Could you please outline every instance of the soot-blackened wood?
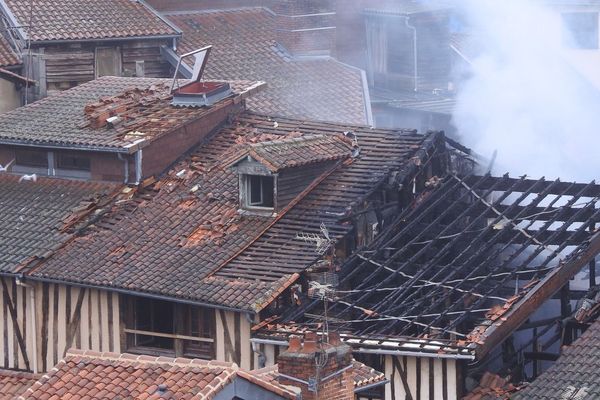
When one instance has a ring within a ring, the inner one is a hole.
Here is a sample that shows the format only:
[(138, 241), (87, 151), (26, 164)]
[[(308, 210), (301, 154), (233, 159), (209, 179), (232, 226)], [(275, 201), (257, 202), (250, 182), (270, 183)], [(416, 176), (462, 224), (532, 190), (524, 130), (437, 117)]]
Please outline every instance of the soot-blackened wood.
[(7, 305), (10, 315), (13, 326), (13, 330), (17, 340), (18, 345), (22, 354), (25, 364), (26, 369), (31, 370), (27, 352), (26, 344), (22, 335), (21, 327), (19, 326), (16, 307), (10, 297), (7, 285), (5, 279), (0, 279), (2, 286), (4, 303)]

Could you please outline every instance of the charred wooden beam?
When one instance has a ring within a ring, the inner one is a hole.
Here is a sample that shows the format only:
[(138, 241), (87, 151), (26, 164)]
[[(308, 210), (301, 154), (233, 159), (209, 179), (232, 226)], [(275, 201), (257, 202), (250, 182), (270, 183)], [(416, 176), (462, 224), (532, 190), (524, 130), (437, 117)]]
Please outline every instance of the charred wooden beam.
[[(503, 180), (502, 184), (498, 186), (497, 184), (498, 178), (488, 176), (484, 181), (479, 183), (479, 188), (484, 189), (490, 188), (494, 185), (496, 186), (496, 190), (501, 191), (510, 190), (514, 192), (525, 192), (538, 181), (529, 179), (524, 179), (510, 178)], [(561, 182), (548, 194), (568, 196), (575, 195), (589, 197), (600, 197), (600, 186), (566, 182)], [(479, 177), (472, 176), (465, 178), (466, 183), (470, 185), (477, 181)], [(581, 194), (579, 194), (583, 188), (587, 189)]]

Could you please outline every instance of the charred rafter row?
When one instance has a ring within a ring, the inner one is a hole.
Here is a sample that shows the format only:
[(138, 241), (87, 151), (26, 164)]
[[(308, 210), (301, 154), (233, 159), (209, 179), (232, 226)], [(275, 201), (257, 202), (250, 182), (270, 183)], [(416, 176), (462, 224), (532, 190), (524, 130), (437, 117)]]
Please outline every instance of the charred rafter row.
[[(346, 322), (337, 325), (359, 335), (378, 334), (478, 340), (471, 333), (477, 327), (499, 319), (539, 281), (584, 251), (600, 219), (600, 210), (596, 207), (600, 196), (600, 186), (593, 184), (577, 184), (553, 181), (471, 176), (464, 179), (451, 175), (435, 189), (425, 194), (374, 242), (346, 262), (341, 273), (339, 298), (329, 309), (329, 315)], [(289, 319), (299, 320), (298, 312)], [(518, 294), (507, 298), (509, 292)]]

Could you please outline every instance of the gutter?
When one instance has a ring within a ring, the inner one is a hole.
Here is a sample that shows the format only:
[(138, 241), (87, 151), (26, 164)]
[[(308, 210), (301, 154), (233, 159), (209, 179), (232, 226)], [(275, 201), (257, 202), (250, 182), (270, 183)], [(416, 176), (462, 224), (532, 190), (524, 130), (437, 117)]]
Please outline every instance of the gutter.
[(62, 145), (50, 143), (38, 142), (37, 143), (31, 142), (25, 142), (17, 140), (5, 139), (0, 139), (0, 145), (7, 145), (23, 147), (28, 147), (45, 148), (65, 150), (88, 151), (93, 152), (114, 153), (131, 154), (146, 146), (141, 146), (141, 142), (131, 144), (124, 147), (87, 146), (85, 145)]
[(383, 380), (356, 388), (353, 393), (361, 393), (370, 389), (384, 385), (390, 382), (388, 379), (383, 379)]
[(414, 26), (410, 24), (410, 17), (406, 15), (405, 20), (405, 26), (413, 31), (413, 51), (414, 73), (414, 91), (417, 92), (418, 90), (418, 53), (417, 30)]
[[(204, 302), (192, 300), (182, 299), (170, 296), (136, 291), (113, 287), (80, 283), (73, 282), (62, 280), (39, 277), (29, 275), (25, 275), (26, 279), (37, 282), (66, 285), (81, 288), (93, 289), (107, 291), (134, 296), (152, 299), (173, 302), (181, 304), (186, 304), (227, 311), (239, 313), (254, 313), (253, 310), (240, 309), (232, 307), (222, 306)], [(18, 277), (19, 276), (13, 273), (0, 272), (0, 276), (12, 278)]]
[[(438, 359), (445, 359), (466, 360), (471, 361), (475, 360), (475, 354), (460, 354), (438, 353), (417, 352), (398, 350), (370, 349), (360, 347), (355, 349), (354, 346), (352, 351), (356, 353), (381, 355), (402, 356), (407, 356)], [(250, 338), (251, 343), (271, 345), (282, 346), (288, 346), (288, 341), (286, 340), (263, 339), (259, 338)], [(352, 342), (343, 342), (349, 345), (352, 347)]]
[(68, 39), (46, 40), (41, 40), (31, 41), (29, 47), (33, 45), (41, 45), (62, 44), (77, 43), (100, 42), (119, 42), (124, 41), (147, 40), (173, 39), (177, 39), (181, 37), (181, 34), (167, 34), (163, 35), (155, 35), (153, 36), (149, 35), (122, 37), (99, 38), (77, 39)]

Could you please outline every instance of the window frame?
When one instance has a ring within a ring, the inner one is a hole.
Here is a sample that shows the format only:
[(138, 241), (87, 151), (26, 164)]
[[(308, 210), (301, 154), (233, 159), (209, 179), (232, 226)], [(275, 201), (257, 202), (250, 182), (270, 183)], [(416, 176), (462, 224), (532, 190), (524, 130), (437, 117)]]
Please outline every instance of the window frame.
[[(243, 208), (253, 210), (268, 210), (270, 211), (275, 209), (276, 197), (276, 176), (272, 175), (246, 174), (242, 174), (242, 202)], [(261, 200), (258, 202), (252, 202), (252, 191), (255, 184), (251, 181), (258, 178), (260, 185), (260, 194)], [(264, 183), (265, 178), (272, 181), (270, 193), (265, 193), (266, 189)], [(270, 205), (265, 205), (265, 198), (271, 197)]]

